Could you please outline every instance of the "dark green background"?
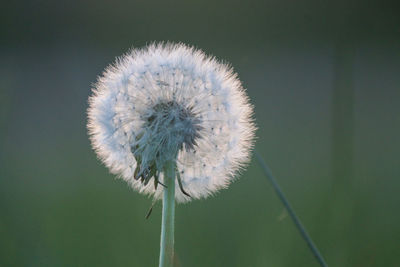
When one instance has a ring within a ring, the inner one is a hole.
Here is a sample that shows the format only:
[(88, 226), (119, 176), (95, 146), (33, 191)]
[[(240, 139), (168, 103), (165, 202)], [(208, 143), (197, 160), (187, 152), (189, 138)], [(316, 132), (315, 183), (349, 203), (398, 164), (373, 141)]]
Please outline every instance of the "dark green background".
[[(143, 219), (152, 201), (133, 191), (124, 182), (115, 179), (97, 159), (90, 146), (86, 131), (86, 108), (91, 85), (106, 66), (131, 47), (140, 47), (152, 41), (180, 41), (190, 44), (231, 63), (239, 74), (255, 107), (258, 130), (257, 150), (264, 156), (309, 232), (330, 266), (398, 266), (399, 259), (400, 223), (399, 207), (400, 199), (400, 13), (395, 1), (210, 1), (91, 1), (1, 1), (0, 17), (0, 266), (158, 266), (161, 205), (157, 205), (150, 220)], [(253, 161), (235, 183), (212, 198), (176, 206), (176, 249), (180, 266), (200, 267), (207, 266), (318, 266), (257, 164)]]

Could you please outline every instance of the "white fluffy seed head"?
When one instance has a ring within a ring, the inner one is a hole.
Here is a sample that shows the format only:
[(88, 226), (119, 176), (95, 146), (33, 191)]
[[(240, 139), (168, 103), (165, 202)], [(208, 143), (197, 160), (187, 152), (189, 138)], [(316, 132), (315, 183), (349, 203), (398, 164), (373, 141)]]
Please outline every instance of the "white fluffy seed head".
[[(186, 196), (181, 190), (176, 190), (175, 197), (178, 202), (185, 202), (195, 198), (203, 198), (229, 185), (237, 171), (249, 161), (251, 149), (253, 145), (255, 128), (252, 117), (253, 110), (237, 76), (229, 66), (220, 63), (200, 51), (182, 44), (153, 44), (141, 49), (135, 49), (118, 59), (114, 65), (108, 67), (97, 83), (89, 100), (88, 119), (88, 128), (91, 141), (98, 156), (111, 172), (118, 175), (139, 191), (153, 196), (157, 199), (161, 197), (163, 190), (162, 185), (156, 188), (154, 183), (148, 183), (149, 179), (157, 179), (164, 184), (162, 172), (165, 163), (170, 160), (176, 160), (177, 170), (182, 182), (182, 187), (191, 197)], [(138, 176), (146, 177), (145, 181), (134, 178)]]

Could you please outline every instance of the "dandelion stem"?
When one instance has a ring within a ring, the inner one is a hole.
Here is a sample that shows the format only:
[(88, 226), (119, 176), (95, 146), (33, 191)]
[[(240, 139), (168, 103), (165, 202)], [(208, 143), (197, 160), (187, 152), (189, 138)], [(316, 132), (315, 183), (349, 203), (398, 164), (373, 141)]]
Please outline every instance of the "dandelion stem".
[(174, 251), (174, 226), (175, 204), (175, 162), (169, 161), (164, 168), (164, 182), (167, 188), (164, 188), (163, 197), (162, 224), (161, 231), (160, 254), (159, 263), (159, 267), (173, 267)]
[(301, 234), (303, 238), (309, 247), (311, 251), (319, 263), (323, 267), (328, 267), (328, 266), (323, 257), (309, 235), (299, 219), (295, 213), (288, 200), (285, 196), (280, 187), (269, 168), (265, 162), (257, 151), (255, 151), (255, 155), (265, 174), (270, 181), (275, 191), (287, 210), (295, 225)]

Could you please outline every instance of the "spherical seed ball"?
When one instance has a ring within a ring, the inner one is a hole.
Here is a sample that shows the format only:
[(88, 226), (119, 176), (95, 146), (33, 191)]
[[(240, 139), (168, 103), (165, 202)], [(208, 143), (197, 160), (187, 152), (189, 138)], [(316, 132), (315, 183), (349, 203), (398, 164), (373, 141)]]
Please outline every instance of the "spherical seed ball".
[(255, 128), (252, 118), (253, 109), (237, 76), (228, 65), (219, 62), (200, 51), (182, 44), (169, 44), (153, 44), (141, 49), (135, 49), (118, 59), (116, 63), (108, 67), (98, 81), (89, 100), (88, 117), (88, 128), (92, 145), (98, 156), (108, 168), (140, 192), (152, 195), (157, 199), (161, 197), (164, 188), (157, 183), (164, 183), (162, 171), (167, 161), (176, 160), (177, 177), (182, 181), (182, 190), (174, 190), (177, 202), (185, 202), (192, 199), (203, 198), (229, 185), (237, 171), (249, 161), (251, 149), (253, 145)]

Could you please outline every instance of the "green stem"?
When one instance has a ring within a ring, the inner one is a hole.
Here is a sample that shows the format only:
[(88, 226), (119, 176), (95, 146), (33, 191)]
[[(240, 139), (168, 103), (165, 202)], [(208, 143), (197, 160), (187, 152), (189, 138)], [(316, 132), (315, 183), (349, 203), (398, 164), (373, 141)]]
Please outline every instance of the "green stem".
[(171, 161), (166, 164), (164, 171), (164, 182), (166, 186), (163, 193), (163, 199), (162, 222), (161, 233), (160, 252), (159, 267), (173, 267), (174, 251), (174, 226), (175, 204), (175, 162)]

